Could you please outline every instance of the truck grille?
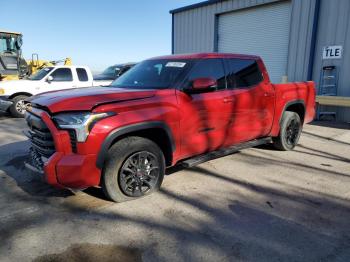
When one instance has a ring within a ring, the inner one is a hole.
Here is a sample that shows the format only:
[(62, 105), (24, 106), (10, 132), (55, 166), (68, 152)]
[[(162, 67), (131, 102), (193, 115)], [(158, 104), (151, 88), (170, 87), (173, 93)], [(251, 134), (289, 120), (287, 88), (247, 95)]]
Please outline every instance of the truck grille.
[(48, 128), (44, 122), (38, 117), (32, 114), (27, 112), (26, 119), (29, 129), (26, 133), (27, 137), (30, 139), (31, 145), (31, 154), (33, 154), (47, 158), (51, 157), (55, 152), (55, 147), (53, 138)]

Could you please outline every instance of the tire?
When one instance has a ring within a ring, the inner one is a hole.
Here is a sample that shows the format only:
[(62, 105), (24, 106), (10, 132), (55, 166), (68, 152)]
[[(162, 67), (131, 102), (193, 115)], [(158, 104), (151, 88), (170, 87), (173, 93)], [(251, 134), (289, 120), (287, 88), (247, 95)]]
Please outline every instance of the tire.
[(286, 151), (293, 150), (294, 148), (298, 143), (301, 133), (302, 129), (302, 125), (301, 120), (298, 114), (294, 112), (287, 111), (283, 113), (282, 119), (280, 125), (280, 132), (278, 136), (274, 138), (273, 139), (273, 146), (277, 149), (282, 151)]
[(101, 185), (105, 195), (109, 199), (115, 202), (122, 202), (136, 199), (150, 194), (159, 190), (163, 180), (165, 172), (165, 161), (164, 156), (160, 148), (151, 140), (140, 137), (127, 137), (117, 142), (110, 148), (103, 171)]
[(13, 104), (10, 106), (9, 110), (12, 116), (16, 118), (23, 118), (25, 114), (25, 110), (20, 110), (21, 108), (23, 109), (23, 100), (24, 100), (29, 97), (28, 96), (21, 95), (14, 97), (12, 100)]

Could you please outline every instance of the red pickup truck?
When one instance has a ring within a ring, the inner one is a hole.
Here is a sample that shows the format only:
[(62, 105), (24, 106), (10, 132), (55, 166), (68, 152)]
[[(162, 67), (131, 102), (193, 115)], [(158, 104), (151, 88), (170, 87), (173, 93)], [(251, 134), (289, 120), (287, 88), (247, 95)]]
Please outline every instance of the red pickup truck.
[(186, 166), (192, 166), (244, 148), (270, 143), (280, 150), (291, 150), (297, 145), (303, 124), (311, 121), (315, 113), (315, 92), (314, 83), (310, 82), (272, 84), (262, 60), (257, 56), (211, 53), (203, 54), (178, 55), (153, 58), (140, 63), (112, 83), (110, 87), (85, 88), (45, 93), (33, 97), (28, 100), (26, 119), (29, 129), (26, 133), (31, 142), (30, 157), (26, 165), (29, 169), (41, 173), (49, 184), (58, 187), (81, 189), (94, 186), (101, 186), (108, 198), (117, 202), (129, 200), (144, 196), (159, 189), (165, 173), (165, 168), (180, 163)]

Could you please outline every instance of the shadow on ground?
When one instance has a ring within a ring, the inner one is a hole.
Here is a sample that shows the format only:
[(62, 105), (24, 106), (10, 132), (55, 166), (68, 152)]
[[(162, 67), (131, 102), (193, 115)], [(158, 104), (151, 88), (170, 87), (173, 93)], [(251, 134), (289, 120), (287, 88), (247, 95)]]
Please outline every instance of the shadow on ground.
[(326, 127), (340, 129), (350, 130), (350, 123), (341, 122), (331, 121), (326, 121), (316, 120), (310, 123), (309, 124), (309, 125), (316, 126)]
[[(50, 252), (38, 255), (35, 261), (124, 261), (159, 260), (204, 261), (350, 261), (350, 207), (348, 198), (302, 185), (298, 185), (277, 179), (272, 172), (266, 179), (258, 171), (266, 167), (276, 167), (303, 172), (307, 179), (317, 175), (322, 179), (338, 180), (350, 184), (350, 173), (289, 159), (284, 159), (271, 155), (269, 146), (255, 149), (227, 157), (225, 161), (239, 163), (254, 167), (256, 174), (264, 183), (248, 180), (245, 174), (238, 176), (232, 173), (217, 170), (208, 164), (185, 170), (178, 166), (167, 170), (168, 178), (182, 180), (177, 184), (166, 184), (160, 192), (136, 201), (117, 204), (105, 201), (100, 189), (87, 189), (84, 195), (75, 195), (69, 191), (55, 190), (24, 170), (23, 166), (24, 154), (8, 159), (0, 164), (1, 175), (0, 198), (11, 202), (1, 202), (0, 207), (8, 210), (16, 203), (21, 203), (21, 207), (34, 209), (14, 216), (0, 215), (0, 254), (10, 253), (9, 249), (25, 236), (25, 231), (37, 230), (36, 246), (45, 246), (47, 241), (54, 245), (60, 239), (65, 247), (62, 252)], [(326, 151), (315, 145), (311, 146), (302, 144), (295, 153), (312, 156), (348, 164), (350, 159)], [(25, 141), (0, 146), (0, 152), (11, 152), (15, 149), (23, 153), (26, 149)], [(54, 240), (45, 240), (42, 231), (54, 236)], [(99, 242), (99, 244), (87, 243), (86, 239)], [(293, 181), (294, 174), (290, 172), (290, 181)], [(106, 245), (101, 243), (119, 243), (116, 245)], [(338, 143), (329, 139), (328, 143)], [(17, 186), (10, 186), (13, 181)], [(31, 233), (29, 238), (36, 236)]]

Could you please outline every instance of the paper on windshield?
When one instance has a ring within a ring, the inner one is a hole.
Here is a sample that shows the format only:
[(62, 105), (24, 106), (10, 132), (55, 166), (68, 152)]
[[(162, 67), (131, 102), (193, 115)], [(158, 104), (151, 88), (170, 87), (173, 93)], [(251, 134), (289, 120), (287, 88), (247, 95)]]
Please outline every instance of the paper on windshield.
[(187, 63), (181, 62), (168, 62), (166, 65), (166, 67), (174, 67), (183, 68), (186, 64)]

